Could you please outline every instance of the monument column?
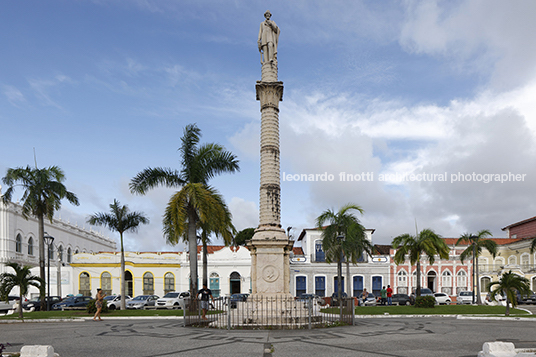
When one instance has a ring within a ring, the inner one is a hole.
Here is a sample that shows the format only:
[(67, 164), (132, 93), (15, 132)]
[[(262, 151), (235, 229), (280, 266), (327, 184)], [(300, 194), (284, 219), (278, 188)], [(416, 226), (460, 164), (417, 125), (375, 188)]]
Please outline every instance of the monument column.
[(275, 23), (270, 19), (271, 14), (268, 10), (264, 15), (266, 20), (261, 23), (259, 32), (258, 45), (261, 56), (261, 80), (256, 83), (256, 99), (260, 101), (261, 120), (260, 151), (260, 182), (259, 225), (249, 245), (252, 257), (251, 277), (252, 281), (252, 292), (254, 296), (263, 297), (290, 297), (289, 283), (290, 279), (289, 255), (293, 244), (289, 240), (281, 226), (280, 195), (280, 154), (279, 131), (279, 104), (283, 96), (283, 82), (278, 81), (277, 52), (279, 29)]

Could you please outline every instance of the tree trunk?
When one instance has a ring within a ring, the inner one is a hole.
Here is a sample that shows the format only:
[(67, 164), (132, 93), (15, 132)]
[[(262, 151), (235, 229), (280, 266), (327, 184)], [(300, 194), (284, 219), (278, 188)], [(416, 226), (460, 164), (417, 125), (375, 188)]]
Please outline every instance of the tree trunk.
[(197, 254), (197, 246), (196, 223), (196, 215), (194, 209), (190, 206), (188, 209), (188, 232), (189, 252), (190, 274), (189, 285), (190, 283), (190, 291), (192, 302), (193, 302), (198, 290), (198, 283), (197, 285), (198, 277)]
[(416, 280), (417, 278), (416, 287), (416, 297), (422, 296), (421, 295), (421, 273), (420, 258), (417, 262), (416, 267), (417, 271), (416, 272)]
[(22, 286), (19, 286), (19, 302), (17, 310), (18, 310), (19, 317), (22, 321), (23, 319), (22, 302), (23, 297), (22, 292)]
[(480, 290), (479, 271), (478, 260), (478, 256), (474, 257), (474, 258), (476, 281), (476, 301), (477, 305), (482, 305)]
[(120, 257), (121, 267), (121, 296), (120, 309), (122, 310), (126, 310), (126, 296), (125, 275), (125, 264), (124, 251), (123, 236), (123, 232), (120, 232), (121, 255)]
[(40, 291), (40, 297), (42, 310), (45, 310), (45, 294), (46, 290), (45, 267), (45, 252), (44, 229), (44, 215), (42, 214), (37, 217), (39, 226), (38, 230), (39, 236), (39, 257), (40, 277), (44, 283), (43, 282), (43, 287)]
[(508, 294), (506, 294), (506, 307), (505, 316), (509, 316), (510, 304)]
[(352, 293), (351, 284), (350, 267), (350, 262), (348, 261), (346, 261), (346, 271), (347, 279), (346, 286), (348, 297), (350, 297), (352, 296), (351, 291)]

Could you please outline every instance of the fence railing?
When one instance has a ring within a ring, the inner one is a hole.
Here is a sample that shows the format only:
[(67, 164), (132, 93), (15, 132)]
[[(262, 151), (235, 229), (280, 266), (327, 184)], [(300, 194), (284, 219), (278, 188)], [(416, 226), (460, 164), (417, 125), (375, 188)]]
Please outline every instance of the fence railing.
[(186, 326), (197, 326), (227, 329), (308, 329), (347, 324), (353, 325), (354, 321), (355, 306), (353, 298), (344, 298), (341, 305), (336, 303), (331, 306), (323, 305), (323, 300), (312, 297), (304, 299), (298, 299), (283, 297), (263, 297), (253, 296), (245, 297), (240, 298), (222, 297), (209, 302), (209, 307), (204, 317), (200, 301), (194, 300), (185, 300), (184, 322)]

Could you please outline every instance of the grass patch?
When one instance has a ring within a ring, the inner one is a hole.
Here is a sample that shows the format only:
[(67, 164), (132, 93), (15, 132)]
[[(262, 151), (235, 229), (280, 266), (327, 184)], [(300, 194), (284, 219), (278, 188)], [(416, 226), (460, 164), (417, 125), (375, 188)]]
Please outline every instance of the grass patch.
[[(114, 310), (100, 315), (104, 318), (109, 317), (128, 317), (133, 316), (138, 317), (167, 316), (183, 316), (183, 310), (170, 310), (166, 309), (152, 310), (138, 310), (134, 309), (132, 310)], [(91, 317), (94, 315), (88, 313), (84, 310), (72, 310), (64, 311), (58, 310), (60, 311), (37, 311), (24, 313), (24, 320), (41, 319), (70, 319), (84, 317)], [(16, 313), (11, 315), (0, 316), (0, 320), (18, 320), (18, 314)]]
[[(387, 313), (391, 315), (419, 315), (421, 314), (432, 315), (436, 314), (441, 315), (504, 315), (506, 307), (502, 306), (493, 306), (483, 305), (479, 306), (467, 305), (437, 305), (433, 308), (417, 308), (413, 306), (379, 306), (357, 307), (355, 310), (356, 315), (383, 315)], [(510, 311), (510, 315), (524, 315), (527, 317), (532, 316), (525, 311), (511, 308)]]

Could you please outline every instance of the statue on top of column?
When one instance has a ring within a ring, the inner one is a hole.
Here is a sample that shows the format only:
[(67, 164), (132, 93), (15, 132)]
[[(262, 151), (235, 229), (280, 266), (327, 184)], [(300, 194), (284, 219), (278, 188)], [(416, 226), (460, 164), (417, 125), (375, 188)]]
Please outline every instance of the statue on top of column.
[(272, 15), (271, 15), (270, 11), (266, 11), (264, 15), (265, 19), (260, 25), (258, 40), (258, 47), (261, 54), (261, 61), (263, 64), (269, 62), (273, 62), (277, 61), (277, 52), (278, 40), (280, 31), (275, 22), (270, 19)]

